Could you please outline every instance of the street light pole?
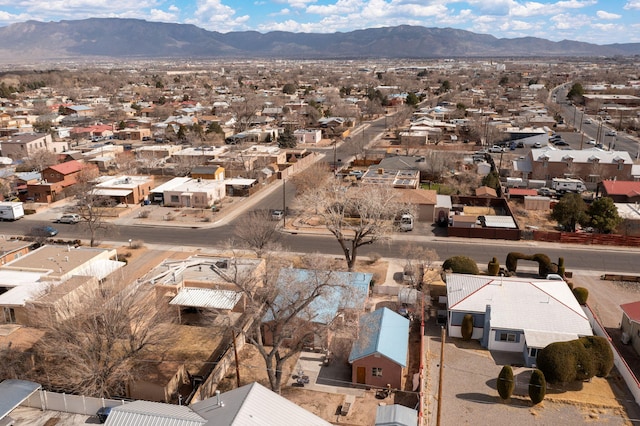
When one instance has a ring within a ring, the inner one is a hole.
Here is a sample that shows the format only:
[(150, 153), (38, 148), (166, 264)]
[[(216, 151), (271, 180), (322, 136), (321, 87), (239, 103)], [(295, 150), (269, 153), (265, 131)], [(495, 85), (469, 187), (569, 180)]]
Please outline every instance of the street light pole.
[(283, 200), (283, 228), (287, 227), (286, 226), (286, 181), (283, 176), (283, 186), (282, 184), (283, 190), (283, 194), (282, 192)]

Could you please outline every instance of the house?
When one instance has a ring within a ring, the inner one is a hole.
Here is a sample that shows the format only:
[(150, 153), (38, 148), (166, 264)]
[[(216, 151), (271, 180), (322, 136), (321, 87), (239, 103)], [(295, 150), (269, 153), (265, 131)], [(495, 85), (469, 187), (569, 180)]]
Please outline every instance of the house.
[(534, 365), (538, 351), (551, 343), (574, 340), (582, 336), (591, 336), (592, 332), (589, 320), (570, 289), (564, 282), (551, 280), (513, 277), (498, 277), (460, 274), (448, 274), (446, 278), (447, 296), (447, 326), (448, 334), (453, 337), (462, 337), (461, 326), (465, 316), (470, 314), (473, 319), (473, 328), (472, 339), (480, 340), (482, 346), (490, 350), (522, 353), (524, 364), (530, 367)]
[(416, 189), (419, 187), (420, 179), (420, 172), (417, 170), (392, 170), (381, 168), (383, 167), (371, 166), (361, 178), (361, 183), (384, 185), (388, 185), (395, 188)]
[(407, 363), (409, 334), (409, 320), (388, 308), (381, 308), (373, 312), (363, 315), (360, 319), (357, 337), (353, 344), (348, 360), (352, 367), (352, 383), (381, 387), (390, 387), (394, 389), (402, 389), (402, 381)]
[(396, 200), (407, 205), (415, 206), (417, 215), (416, 219), (421, 222), (429, 223), (433, 223), (436, 218), (435, 208), (438, 201), (437, 191), (424, 189), (395, 189)]
[(138, 204), (148, 198), (154, 185), (154, 176), (126, 176), (111, 177), (100, 181), (100, 183), (96, 184), (92, 190), (92, 194), (99, 196), (113, 199), (116, 204)]
[[(174, 187), (168, 188), (163, 191), (163, 195), (164, 205), (170, 207), (181, 207), (210, 208), (221, 201), (225, 196), (225, 181), (219, 180), (191, 179)], [(158, 192), (156, 188), (153, 192)]]
[(96, 165), (87, 164), (72, 160), (45, 168), (42, 172), (42, 178), (41, 182), (27, 183), (26, 197), (30, 198), (39, 203), (50, 203), (66, 197), (66, 189), (80, 182), (83, 176), (95, 175)]
[[(596, 183), (607, 179), (622, 180), (630, 180), (632, 176), (633, 161), (627, 151), (609, 151), (597, 148), (593, 148), (581, 150), (560, 150), (550, 147), (545, 147), (538, 149), (532, 149), (528, 158), (531, 163), (531, 175), (528, 179), (542, 179), (548, 181), (555, 177), (572, 177), (579, 178), (586, 182)], [(525, 166), (522, 171), (526, 170)]]
[(286, 332), (291, 333), (292, 339), (285, 339), (284, 344), (288, 344), (297, 338), (312, 331), (314, 340), (306, 342), (308, 346), (320, 348), (329, 348), (333, 337), (328, 327), (339, 317), (341, 321), (348, 321), (363, 312), (368, 298), (370, 284), (373, 277), (372, 273), (327, 271), (292, 268), (282, 268), (275, 283), (278, 293), (271, 308), (262, 319), (263, 339), (266, 345), (271, 345), (274, 329), (281, 326), (277, 316), (288, 307), (290, 292), (301, 292), (303, 297), (309, 297), (308, 291), (312, 291), (316, 287), (314, 283), (325, 282), (331, 285), (324, 288), (321, 294), (297, 314), (296, 319), (292, 324), (287, 324), (292, 328)]
[(192, 169), (190, 174), (192, 178), (196, 179), (225, 180), (224, 172), (224, 168), (220, 166), (212, 165), (214, 166), (197, 166)]
[(640, 202), (640, 181), (608, 180), (603, 180), (598, 186), (599, 193), (601, 191), (602, 196), (611, 198), (615, 203), (636, 203)]
[(29, 253), (32, 244), (33, 243), (17, 239), (3, 239), (2, 243), (0, 246), (0, 265), (3, 265), (21, 257)]
[[(0, 287), (7, 290), (0, 295), (0, 307), (4, 311), (0, 319), (0, 323), (14, 323), (29, 325), (29, 306), (42, 297), (46, 297), (63, 284), (77, 276), (81, 276), (87, 278), (83, 282), (91, 278), (100, 281), (126, 264), (116, 261), (116, 250), (84, 247), (72, 248), (65, 246), (55, 246), (45, 245), (0, 267)], [(68, 289), (77, 288), (77, 284), (73, 284)], [(54, 306), (47, 302), (46, 306)]]
[(293, 134), (296, 139), (297, 144), (315, 144), (321, 141), (322, 137), (322, 132), (318, 129), (299, 129), (295, 130)]
[(238, 426), (253, 425), (276, 426), (330, 426), (330, 423), (259, 384), (254, 382), (249, 384), (198, 402), (193, 403), (189, 406), (181, 406), (155, 402), (143, 401), (135, 401), (112, 408), (105, 424), (107, 426), (128, 426), (138, 424), (156, 425), (205, 426)]
[(622, 335), (622, 339), (623, 343), (630, 343), (638, 354), (640, 354), (640, 301), (636, 302), (633, 302), (620, 305), (623, 312), (621, 323)]
[(50, 134), (40, 133), (15, 133), (6, 140), (3, 140), (0, 144), (2, 156), (10, 158), (14, 160), (20, 160), (32, 156), (36, 151), (45, 150), (54, 153), (61, 153), (69, 149), (69, 142), (55, 142)]

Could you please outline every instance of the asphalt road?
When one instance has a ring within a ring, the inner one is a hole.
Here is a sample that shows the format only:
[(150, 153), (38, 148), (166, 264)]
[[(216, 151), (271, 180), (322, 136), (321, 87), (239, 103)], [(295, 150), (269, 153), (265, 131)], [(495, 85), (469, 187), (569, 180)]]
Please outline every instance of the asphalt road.
[[(401, 257), (401, 249), (408, 244), (434, 249), (441, 260), (457, 255), (469, 256), (481, 265), (488, 263), (494, 255), (503, 266), (508, 252), (517, 251), (527, 254), (542, 253), (547, 255), (555, 262), (560, 256), (564, 257), (567, 271), (573, 270), (637, 274), (640, 270), (640, 248), (566, 245), (528, 241), (483, 240), (437, 237), (427, 229), (422, 231), (417, 229), (412, 232), (395, 234), (391, 240), (361, 247), (358, 254), (362, 256), (377, 253), (384, 257)], [(242, 214), (233, 223), (215, 228), (201, 229), (183, 228), (163, 226), (119, 226), (109, 231), (109, 235), (100, 237), (100, 239), (126, 244), (129, 239), (142, 241), (150, 245), (158, 245), (179, 250), (180, 246), (222, 248), (232, 239), (235, 223), (246, 219)], [(285, 233), (281, 241), (285, 249), (292, 252), (307, 253), (318, 252), (342, 257), (341, 249), (334, 237), (326, 235), (292, 234)], [(22, 219), (17, 222), (0, 222), (0, 233), (9, 234), (19, 234), (27, 232), (33, 225), (49, 223)], [(77, 225), (56, 224), (55, 226), (60, 232), (58, 237), (66, 239), (87, 238), (87, 232)], [(533, 267), (535, 263), (521, 262), (522, 266)], [(278, 195), (278, 190), (271, 195)]]

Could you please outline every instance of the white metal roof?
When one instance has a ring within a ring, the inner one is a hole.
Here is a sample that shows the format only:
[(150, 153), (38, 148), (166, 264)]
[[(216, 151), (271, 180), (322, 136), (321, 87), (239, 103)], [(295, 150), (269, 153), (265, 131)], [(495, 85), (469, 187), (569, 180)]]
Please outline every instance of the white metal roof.
[(452, 311), (485, 313), (487, 305), (491, 305), (490, 328), (499, 328), (550, 333), (557, 333), (583, 335), (593, 335), (586, 315), (568, 286), (562, 281), (508, 277), (498, 277), (457, 274), (448, 274), (447, 281), (448, 308)]
[(187, 406), (176, 405), (145, 401), (136, 401), (116, 407), (113, 407), (104, 425), (109, 426), (197, 426), (204, 425), (207, 421)]
[(161, 193), (168, 190), (172, 190), (175, 188), (193, 179), (189, 177), (176, 177), (165, 183), (158, 186), (154, 188), (151, 192), (157, 193)]
[(259, 384), (255, 382), (224, 393), (219, 397), (214, 397), (192, 404), (191, 408), (209, 421), (209, 424), (217, 426), (241, 426), (250, 425), (273, 426), (330, 426), (330, 423)]
[(202, 288), (184, 287), (179, 290), (177, 295), (170, 301), (170, 305), (186, 306), (204, 308), (221, 309), (232, 310), (242, 296), (242, 293), (230, 290), (221, 290)]
[(485, 215), (485, 221), (486, 227), (497, 228), (501, 228), (516, 229), (517, 227), (512, 216), (507, 216)]
[(24, 306), (26, 302), (36, 297), (44, 292), (50, 285), (54, 285), (54, 282), (37, 282), (33, 283), (26, 283), (12, 288), (0, 295), (0, 306)]
[(557, 342), (561, 342), (574, 340), (580, 337), (577, 333), (566, 333), (546, 331), (542, 332), (534, 330), (525, 330), (524, 332), (526, 341), (528, 347), (539, 348), (543, 348), (552, 343)]
[(225, 185), (239, 185), (246, 186), (251, 185), (256, 182), (256, 179), (242, 178), (230, 178), (224, 180)]

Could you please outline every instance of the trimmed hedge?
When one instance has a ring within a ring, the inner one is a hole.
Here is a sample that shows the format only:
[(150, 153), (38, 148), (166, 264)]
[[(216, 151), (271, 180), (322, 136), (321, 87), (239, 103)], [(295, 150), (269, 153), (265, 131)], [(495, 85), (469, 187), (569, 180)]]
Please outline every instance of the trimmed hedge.
[(493, 257), (491, 261), (488, 264), (488, 275), (493, 276), (498, 276), (500, 271), (500, 264), (497, 259), (496, 257)]
[(580, 305), (586, 305), (588, 297), (589, 294), (588, 289), (581, 287), (576, 287), (572, 289), (572, 291), (576, 299)]
[(501, 399), (505, 400), (510, 398), (512, 394), (515, 387), (515, 383), (514, 378), (512, 367), (509, 365), (505, 365), (501, 370), (498, 377), (496, 386)]
[(507, 254), (506, 263), (506, 267), (509, 272), (517, 272), (518, 259), (534, 261), (538, 262), (538, 275), (545, 277), (550, 273), (556, 273), (558, 269), (557, 265), (553, 264), (547, 255), (540, 253), (529, 255), (517, 252), (511, 252)]
[(597, 336), (586, 336), (572, 341), (552, 343), (540, 351), (536, 360), (537, 366), (544, 374), (547, 381), (551, 383), (564, 383), (582, 380), (587, 380), (595, 376), (604, 377), (609, 374), (613, 366), (613, 353), (605, 338)]
[(470, 314), (465, 314), (462, 321), (461, 326), (461, 333), (463, 340), (467, 341), (472, 339), (471, 338), (473, 333), (473, 321), (474, 323), (473, 316)]
[(453, 256), (452, 258), (446, 259), (442, 266), (443, 270), (450, 270), (455, 273), (466, 274), (471, 274), (475, 275), (479, 274), (479, 270), (477, 265), (474, 260), (467, 256)]
[(529, 384), (528, 389), (529, 396), (531, 400), (534, 405), (540, 403), (544, 398), (546, 394), (546, 382), (545, 377), (542, 371), (536, 368), (532, 373)]

